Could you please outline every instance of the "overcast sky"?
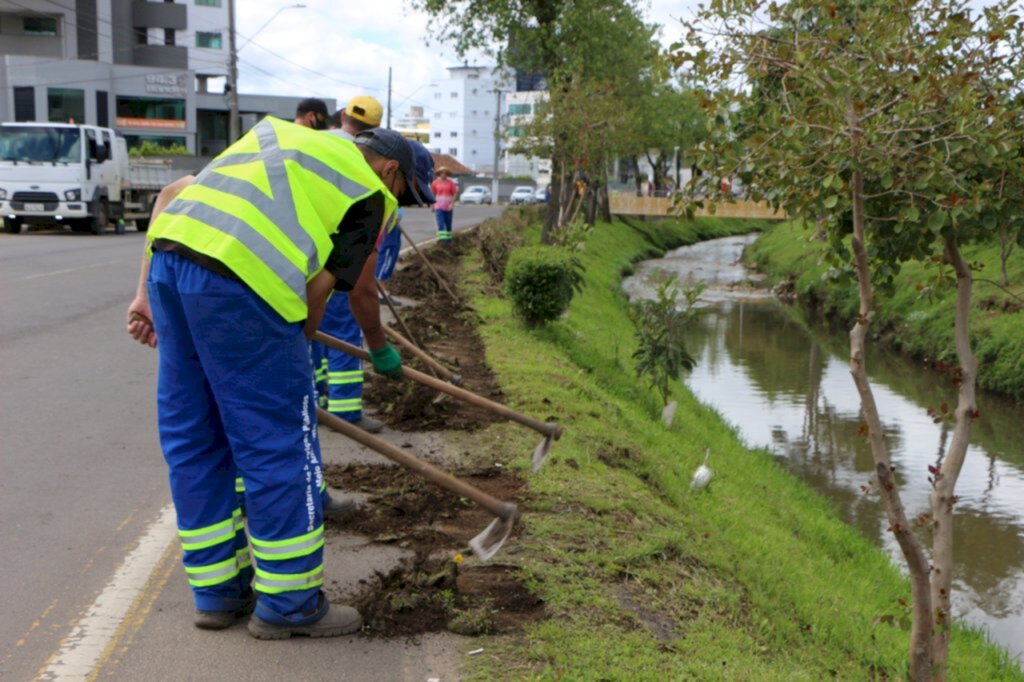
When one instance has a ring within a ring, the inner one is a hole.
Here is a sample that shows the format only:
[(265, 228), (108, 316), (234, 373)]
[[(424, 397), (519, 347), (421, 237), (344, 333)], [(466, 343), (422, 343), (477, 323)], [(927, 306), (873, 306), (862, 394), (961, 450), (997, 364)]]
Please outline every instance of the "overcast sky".
[[(447, 77), (446, 67), (459, 63), (454, 51), (429, 39), (426, 17), (410, 9), (408, 0), (373, 0), (369, 2), (326, 0), (298, 0), (307, 7), (283, 10), (264, 29), (259, 28), (280, 9), (297, 3), (286, 0), (237, 0), (240, 92), (332, 97), (342, 106), (352, 95), (369, 93), (386, 104), (388, 67), (393, 69), (392, 103), (395, 116), (405, 115), (411, 105), (425, 103), (429, 83)], [(650, 0), (646, 10), (647, 20), (664, 26), (662, 38), (666, 45), (681, 35), (678, 16), (691, 16), (698, 0)], [(260, 31), (251, 44), (246, 42), (256, 31)]]

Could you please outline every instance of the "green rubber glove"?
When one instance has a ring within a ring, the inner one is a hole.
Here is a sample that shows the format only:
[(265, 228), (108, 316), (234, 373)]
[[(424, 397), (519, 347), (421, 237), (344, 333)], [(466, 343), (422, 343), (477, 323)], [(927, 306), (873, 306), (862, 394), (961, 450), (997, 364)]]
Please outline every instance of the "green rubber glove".
[(374, 370), (392, 379), (397, 379), (402, 377), (402, 364), (401, 359), (397, 351), (388, 344), (379, 349), (369, 351)]

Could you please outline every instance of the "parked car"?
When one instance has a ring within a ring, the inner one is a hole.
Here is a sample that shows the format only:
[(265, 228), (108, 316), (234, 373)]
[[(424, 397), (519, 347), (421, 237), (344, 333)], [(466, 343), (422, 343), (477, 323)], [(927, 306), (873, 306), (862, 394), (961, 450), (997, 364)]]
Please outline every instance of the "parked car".
[(537, 188), (534, 194), (534, 203), (547, 203), (549, 198), (548, 187), (541, 187)]
[(480, 185), (474, 185), (467, 188), (460, 196), (460, 202), (467, 204), (492, 204), (493, 200), (490, 190), (484, 186)]
[(535, 191), (533, 187), (527, 186), (519, 186), (513, 190), (510, 196), (510, 202), (512, 205), (521, 204), (529, 204), (534, 202)]

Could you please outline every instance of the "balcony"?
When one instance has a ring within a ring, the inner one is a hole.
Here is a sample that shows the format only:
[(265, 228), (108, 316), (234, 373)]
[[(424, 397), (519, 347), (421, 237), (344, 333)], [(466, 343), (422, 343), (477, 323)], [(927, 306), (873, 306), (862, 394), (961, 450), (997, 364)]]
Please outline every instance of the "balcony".
[(132, 7), (132, 25), (136, 27), (159, 28), (182, 30), (187, 27), (187, 7), (183, 4), (164, 2), (148, 2), (144, 0), (134, 0)]
[(184, 70), (188, 69), (188, 49), (183, 46), (145, 45), (136, 45), (133, 49), (133, 61), (134, 65)]

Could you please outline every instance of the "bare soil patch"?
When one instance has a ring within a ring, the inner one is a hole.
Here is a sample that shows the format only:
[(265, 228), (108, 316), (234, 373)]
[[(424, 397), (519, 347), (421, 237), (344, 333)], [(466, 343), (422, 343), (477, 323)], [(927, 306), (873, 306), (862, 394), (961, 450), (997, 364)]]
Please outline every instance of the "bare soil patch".
[[(438, 285), (433, 275), (414, 253), (402, 260), (402, 269), (396, 272), (388, 287), (389, 293), (416, 300), (419, 305), (398, 307), (398, 312), (419, 343), (463, 379), (462, 386), (493, 401), (503, 402), (504, 396), (493, 373), (486, 364), (483, 344), (476, 330), (478, 318), (462, 301), (456, 302)], [(376, 376), (364, 389), (366, 399), (379, 407), (382, 416), (393, 429), (406, 431), (425, 430), (476, 430), (502, 419), (485, 410), (448, 398), (436, 403), (437, 391), (410, 381), (388, 381)], [(470, 235), (457, 235), (447, 247), (438, 245), (425, 251), (427, 258), (455, 292), (460, 256), (474, 245)], [(403, 352), (404, 360), (425, 372), (408, 354)], [(395, 328), (401, 332), (403, 328), (396, 323)]]
[[(466, 548), (468, 540), (484, 529), (493, 517), (472, 503), (442, 489), (402, 467), (348, 466), (328, 466), (325, 477), (332, 485), (371, 494), (364, 506), (346, 518), (342, 525), (345, 531), (358, 533), (379, 544), (393, 544), (413, 552), (414, 556), (389, 572), (377, 574), (351, 602), (364, 615), (366, 635), (382, 637), (403, 636), (445, 630), (467, 635), (507, 632), (544, 616), (544, 603), (526, 589), (512, 567), (496, 564), (455, 563), (454, 557)], [(496, 497), (522, 504), (525, 482), (496, 465), (482, 470), (454, 472), (462, 479)], [(327, 536), (339, 533), (338, 527), (328, 525)]]

